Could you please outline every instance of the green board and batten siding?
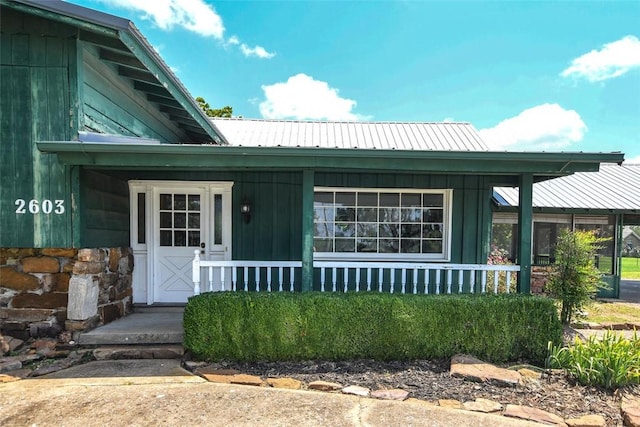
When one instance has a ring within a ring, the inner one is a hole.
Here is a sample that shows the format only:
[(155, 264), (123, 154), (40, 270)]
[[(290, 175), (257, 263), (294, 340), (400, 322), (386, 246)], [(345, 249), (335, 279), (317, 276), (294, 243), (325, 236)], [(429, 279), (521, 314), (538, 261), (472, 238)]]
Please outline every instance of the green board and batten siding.
[[(52, 21), (36, 18), (25, 19), (23, 14), (3, 9), (0, 24), (2, 31), (0, 50), (0, 138), (3, 159), (0, 174), (2, 185), (0, 200), (2, 214), (0, 224), (1, 246), (26, 247), (71, 246), (71, 203), (69, 199), (69, 168), (59, 163), (56, 155), (40, 153), (33, 142), (37, 140), (69, 140), (72, 123), (70, 103), (70, 89), (74, 83), (70, 81), (69, 63), (74, 63), (75, 41), (71, 38), (75, 33), (75, 29)], [(35, 199), (40, 207), (45, 200), (64, 200), (64, 214), (30, 214), (29, 202)], [(25, 200), (25, 213), (15, 213), (20, 206), (15, 204), (17, 200)]]

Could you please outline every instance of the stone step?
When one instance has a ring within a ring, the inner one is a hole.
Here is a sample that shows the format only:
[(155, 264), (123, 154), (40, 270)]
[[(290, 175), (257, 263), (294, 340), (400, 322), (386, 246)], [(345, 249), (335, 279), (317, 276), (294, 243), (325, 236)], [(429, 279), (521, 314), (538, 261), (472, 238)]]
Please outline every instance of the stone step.
[(77, 341), (80, 346), (107, 345), (134, 345), (183, 344), (182, 312), (154, 312), (152, 313), (134, 313), (103, 326), (79, 334)]
[(105, 346), (99, 347), (93, 350), (93, 355), (96, 360), (150, 359), (181, 359), (185, 351), (182, 346), (174, 345), (158, 345), (154, 346), (142, 345), (128, 345), (126, 346)]

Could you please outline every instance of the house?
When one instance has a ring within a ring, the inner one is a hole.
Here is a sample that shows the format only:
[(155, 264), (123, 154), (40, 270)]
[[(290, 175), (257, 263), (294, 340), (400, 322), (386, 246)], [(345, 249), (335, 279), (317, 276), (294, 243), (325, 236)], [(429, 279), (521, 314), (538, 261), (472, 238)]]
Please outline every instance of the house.
[(640, 236), (629, 226), (625, 226), (622, 231), (622, 251), (627, 254), (631, 253), (635, 250), (636, 252), (640, 252)]
[[(568, 176), (533, 184), (533, 195), (532, 258), (534, 271), (544, 271), (554, 260), (554, 247), (561, 229), (595, 230), (599, 236), (608, 239), (599, 250), (595, 261), (610, 289), (598, 293), (603, 297), (618, 297), (620, 281), (620, 255), (637, 236), (627, 225), (640, 225), (640, 164), (618, 165), (607, 164), (602, 165), (599, 172), (581, 172)], [(494, 191), (493, 244), (505, 249), (510, 259), (517, 263), (517, 222), (518, 188), (496, 187)], [(537, 292), (542, 285), (544, 281), (539, 281)], [(635, 240), (636, 248), (640, 242)]]
[[(294, 291), (320, 290), (326, 262), (366, 266), (367, 284), (376, 281), (389, 292), (404, 290), (407, 281), (422, 292), (474, 291), (481, 280), (484, 287), (493, 213), (493, 187), (519, 187), (517, 239), (519, 292), (529, 292), (531, 268), (532, 184), (578, 172), (598, 172), (601, 163), (622, 163), (622, 153), (515, 153), (490, 151), (469, 123), (361, 123), (246, 120), (208, 120), (177, 78), (130, 21), (60, 1), (0, 0), (2, 37), (1, 74), (2, 210), (0, 214), (0, 307), (5, 329), (24, 330), (25, 322), (64, 323), (68, 329), (86, 329), (126, 314), (133, 304), (184, 303), (194, 292), (192, 268), (195, 250), (203, 259), (269, 265), (281, 270), (288, 262), (300, 263), (287, 278)], [(334, 285), (346, 285), (347, 273), (338, 281), (335, 264), (325, 268)], [(399, 273), (381, 270), (400, 263), (409, 265)], [(227, 273), (224, 267), (209, 279), (211, 283)], [(440, 283), (441, 269), (448, 279)]]

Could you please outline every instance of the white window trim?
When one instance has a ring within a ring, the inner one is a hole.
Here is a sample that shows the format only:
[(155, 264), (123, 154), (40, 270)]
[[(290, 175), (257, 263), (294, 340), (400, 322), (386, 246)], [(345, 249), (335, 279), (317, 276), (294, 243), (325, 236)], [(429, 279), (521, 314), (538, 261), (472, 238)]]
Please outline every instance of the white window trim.
[(412, 261), (439, 262), (449, 262), (451, 258), (452, 220), (453, 189), (427, 189), (405, 188), (381, 188), (359, 187), (314, 187), (314, 195), (318, 192), (373, 192), (396, 193), (443, 194), (443, 252), (430, 254), (424, 253), (399, 253), (395, 254), (385, 253), (329, 252), (314, 252), (314, 260), (319, 260), (363, 261), (367, 260), (374, 261), (383, 261), (396, 262), (401, 260)]

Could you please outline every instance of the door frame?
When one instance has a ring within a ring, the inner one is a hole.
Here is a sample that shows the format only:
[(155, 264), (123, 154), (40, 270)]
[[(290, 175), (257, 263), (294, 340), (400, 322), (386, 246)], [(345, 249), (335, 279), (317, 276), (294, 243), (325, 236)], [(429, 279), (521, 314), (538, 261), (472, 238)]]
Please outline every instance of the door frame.
[[(205, 260), (210, 254), (223, 252), (225, 260), (232, 260), (232, 188), (235, 182), (229, 181), (177, 181), (155, 180), (129, 180), (130, 198), (130, 242), (135, 261), (132, 287), (133, 291), (133, 303), (145, 303), (152, 306), (155, 302), (155, 269), (157, 253), (157, 244), (155, 234), (158, 218), (155, 202), (161, 190), (187, 190), (196, 188), (204, 191), (206, 203), (207, 225), (204, 229), (207, 246), (205, 254)], [(214, 194), (222, 194), (222, 244), (217, 246), (209, 243), (213, 241), (214, 228), (212, 222), (214, 211)], [(140, 218), (140, 212), (144, 208), (144, 216)]]

